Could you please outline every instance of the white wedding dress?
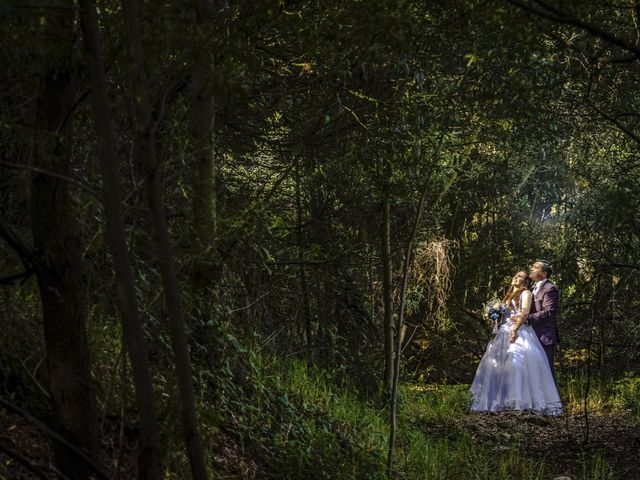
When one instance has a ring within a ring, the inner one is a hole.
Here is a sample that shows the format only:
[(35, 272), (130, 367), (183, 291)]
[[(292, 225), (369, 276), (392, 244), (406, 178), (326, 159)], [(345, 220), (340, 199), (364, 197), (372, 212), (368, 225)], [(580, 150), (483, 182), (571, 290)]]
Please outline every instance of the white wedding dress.
[[(479, 365), (470, 390), (473, 396), (471, 412), (495, 412), (511, 410), (528, 411), (540, 414), (555, 416), (562, 413), (562, 404), (543, 348), (532, 327), (525, 323), (519, 328), (517, 340), (513, 343), (508, 342), (511, 331), (510, 314), (505, 314), (496, 336), (490, 341)], [(511, 306), (514, 313), (518, 313), (515, 302)]]

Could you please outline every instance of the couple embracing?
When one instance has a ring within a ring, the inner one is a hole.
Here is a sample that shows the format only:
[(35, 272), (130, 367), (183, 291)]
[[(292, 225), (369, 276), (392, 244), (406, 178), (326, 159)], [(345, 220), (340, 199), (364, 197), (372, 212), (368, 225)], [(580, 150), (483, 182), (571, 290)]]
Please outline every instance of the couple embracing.
[(554, 416), (562, 414), (562, 406), (554, 378), (553, 367), (556, 345), (558, 341), (556, 314), (559, 296), (558, 290), (550, 280), (552, 268), (548, 262), (540, 260), (534, 263), (529, 274), (521, 270), (513, 278), (509, 289), (502, 302), (504, 306), (496, 335), (488, 345), (478, 367), (471, 389), (473, 400), (471, 412), (494, 412), (510, 410), (525, 411)]

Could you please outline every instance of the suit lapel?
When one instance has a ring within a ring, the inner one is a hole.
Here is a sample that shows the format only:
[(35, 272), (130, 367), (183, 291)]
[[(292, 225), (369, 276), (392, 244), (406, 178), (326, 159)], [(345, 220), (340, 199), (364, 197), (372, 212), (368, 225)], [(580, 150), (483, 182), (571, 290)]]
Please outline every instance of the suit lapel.
[(534, 296), (534, 301), (536, 305), (536, 310), (539, 311), (542, 304), (543, 296), (546, 287), (548, 283), (548, 279), (546, 279), (542, 281), (542, 282), (539, 286)]

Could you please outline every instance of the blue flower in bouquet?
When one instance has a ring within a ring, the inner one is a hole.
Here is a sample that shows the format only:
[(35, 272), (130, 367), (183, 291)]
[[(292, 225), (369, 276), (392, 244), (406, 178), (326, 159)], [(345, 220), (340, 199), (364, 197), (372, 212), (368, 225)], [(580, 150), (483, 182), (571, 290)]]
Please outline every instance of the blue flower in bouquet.
[(493, 321), (498, 321), (507, 311), (506, 306), (497, 302), (493, 303), (490, 303), (487, 310), (487, 314), (489, 318)]
[(491, 321), (494, 333), (496, 333), (498, 329), (500, 322), (508, 311), (506, 306), (497, 300), (492, 300), (487, 307), (487, 316)]

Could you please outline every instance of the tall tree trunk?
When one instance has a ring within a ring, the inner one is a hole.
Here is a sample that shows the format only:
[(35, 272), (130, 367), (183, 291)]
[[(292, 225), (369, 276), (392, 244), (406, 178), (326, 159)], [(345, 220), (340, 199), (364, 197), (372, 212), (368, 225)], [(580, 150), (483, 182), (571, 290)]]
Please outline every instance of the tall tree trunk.
[(586, 355), (586, 362), (585, 366), (586, 380), (583, 395), (583, 420), (584, 418), (583, 442), (586, 446), (589, 442), (590, 434), (589, 401), (591, 388), (592, 374), (592, 356), (594, 331), (596, 327), (599, 317), (601, 316), (600, 307), (603, 303), (602, 275), (603, 277), (602, 266), (598, 261), (594, 269), (595, 281), (593, 283), (595, 287), (592, 305), (591, 320), (589, 331)]
[(145, 176), (152, 223), (155, 231), (157, 250), (169, 319), (170, 331), (180, 398), (184, 436), (192, 472), (192, 477), (196, 480), (206, 480), (208, 476), (204, 458), (204, 453), (198, 428), (191, 364), (185, 327), (184, 316), (170, 241), (163, 199), (159, 165), (155, 149), (155, 135), (152, 117), (152, 108), (148, 93), (148, 83), (144, 65), (144, 58), (138, 25), (139, 20), (136, 0), (122, 0), (124, 21), (134, 66), (133, 85), (133, 96), (136, 106), (136, 118), (135, 123), (137, 160)]
[(306, 356), (307, 362), (311, 364), (312, 356), (312, 344), (311, 315), (308, 291), (307, 276), (305, 269), (303, 250), (303, 227), (302, 229), (303, 218), (300, 183), (300, 159), (296, 157), (295, 174), (296, 216), (296, 221), (298, 260), (298, 275), (300, 284), (302, 299), (303, 320), (307, 351)]
[(208, 33), (206, 29), (212, 20), (214, 11), (214, 0), (191, 0), (196, 13), (195, 41), (200, 47), (194, 62), (191, 89), (192, 100), (191, 107), (191, 133), (193, 141), (193, 155), (195, 163), (193, 170), (193, 229), (195, 252), (193, 279), (196, 294), (202, 294), (216, 282), (220, 269), (215, 240), (216, 234), (216, 169), (213, 140), (214, 124), (214, 96), (211, 84), (213, 76), (213, 61), (211, 52), (206, 48), (200, 48)]
[(413, 227), (406, 246), (403, 265), (403, 280), (401, 285), (398, 312), (398, 318), (396, 324), (394, 368), (391, 395), (391, 409), (390, 430), (387, 463), (387, 477), (391, 477), (393, 453), (394, 452), (397, 426), (397, 400), (398, 382), (400, 373), (402, 338), (401, 334), (404, 323), (404, 308), (413, 252), (413, 246), (424, 209), (428, 190), (425, 185), (420, 199)]
[(384, 384), (387, 392), (391, 392), (393, 384), (393, 310), (392, 285), (391, 233), (390, 220), (390, 186), (388, 181), (385, 181), (383, 188), (382, 221), (381, 250), (381, 257), (383, 274), (382, 279), (382, 287), (384, 318), (383, 329), (384, 327), (384, 359), (385, 363), (384, 376)]
[[(85, 292), (82, 282), (82, 267), (79, 228), (74, 216), (67, 182), (59, 177), (42, 173), (32, 173), (31, 212), (34, 246), (37, 253), (36, 271), (41, 299), (49, 390), (52, 404), (54, 428), (61, 436), (99, 461), (100, 444), (96, 412), (95, 395), (91, 383), (89, 350), (86, 337)], [(43, 24), (45, 40), (53, 51), (52, 56), (60, 59), (57, 65), (47, 67), (37, 99), (37, 136), (33, 153), (33, 165), (39, 169), (69, 178), (71, 167), (70, 128), (63, 122), (73, 102), (73, 89), (70, 69), (74, 31), (74, 12), (72, 2), (63, 1), (59, 9), (51, 9)], [(53, 439), (56, 466), (67, 477), (75, 479), (89, 478), (93, 469), (64, 444)]]
[(131, 362), (135, 385), (136, 402), (140, 421), (140, 440), (138, 460), (138, 475), (141, 480), (154, 480), (162, 478), (155, 396), (147, 356), (147, 352), (136, 298), (134, 281), (126, 238), (121, 203), (119, 170), (116, 157), (113, 127), (110, 117), (110, 109), (98, 30), (95, 5), (92, 0), (79, 0), (81, 23), (89, 68), (89, 75), (92, 86), (92, 97), (104, 186), (104, 200), (108, 240), (112, 253), (118, 286), (118, 294), (120, 303), (124, 336)]
[[(316, 359), (326, 366), (331, 364), (335, 351), (333, 330), (336, 324), (331, 322), (334, 317), (333, 305), (335, 297), (334, 292), (335, 280), (333, 262), (327, 262), (317, 269), (315, 275), (315, 290), (317, 310), (315, 314), (317, 319), (317, 328), (315, 341)], [(317, 175), (316, 184), (310, 186), (309, 197), (309, 205), (311, 236), (315, 244), (319, 245), (319, 251), (326, 255), (330, 254), (325, 250), (331, 242), (326, 219), (329, 200), (325, 198), (322, 176)], [(310, 154), (308, 175), (315, 175), (319, 173), (320, 168), (318, 160), (313, 151), (308, 150)]]
[[(421, 194), (416, 213), (412, 230), (408, 239), (404, 256), (403, 275), (403, 279), (400, 290), (400, 295), (398, 309), (398, 316), (395, 329), (395, 348), (394, 367), (390, 405), (390, 430), (387, 461), (387, 477), (391, 477), (394, 452), (397, 428), (397, 400), (398, 386), (402, 353), (402, 347), (406, 293), (410, 272), (413, 253), (413, 247), (424, 210), (431, 179), (435, 169), (436, 161), (442, 148), (447, 127), (448, 121), (445, 119), (442, 124), (440, 137), (432, 155), (432, 166), (423, 185)], [(453, 181), (446, 188), (450, 187)]]
[[(606, 319), (611, 318), (612, 325), (615, 313), (615, 307), (610, 309), (607, 314), (599, 314), (598, 325), (598, 366), (600, 381), (602, 385), (606, 384), (608, 374), (606, 367), (607, 355), (608, 329), (609, 325)], [(604, 304), (615, 306), (616, 285), (613, 281), (611, 284), (611, 291), (608, 287), (603, 289), (603, 295), (606, 299), (601, 303)], [(561, 312), (557, 312), (557, 318), (563, 318), (559, 315)]]

